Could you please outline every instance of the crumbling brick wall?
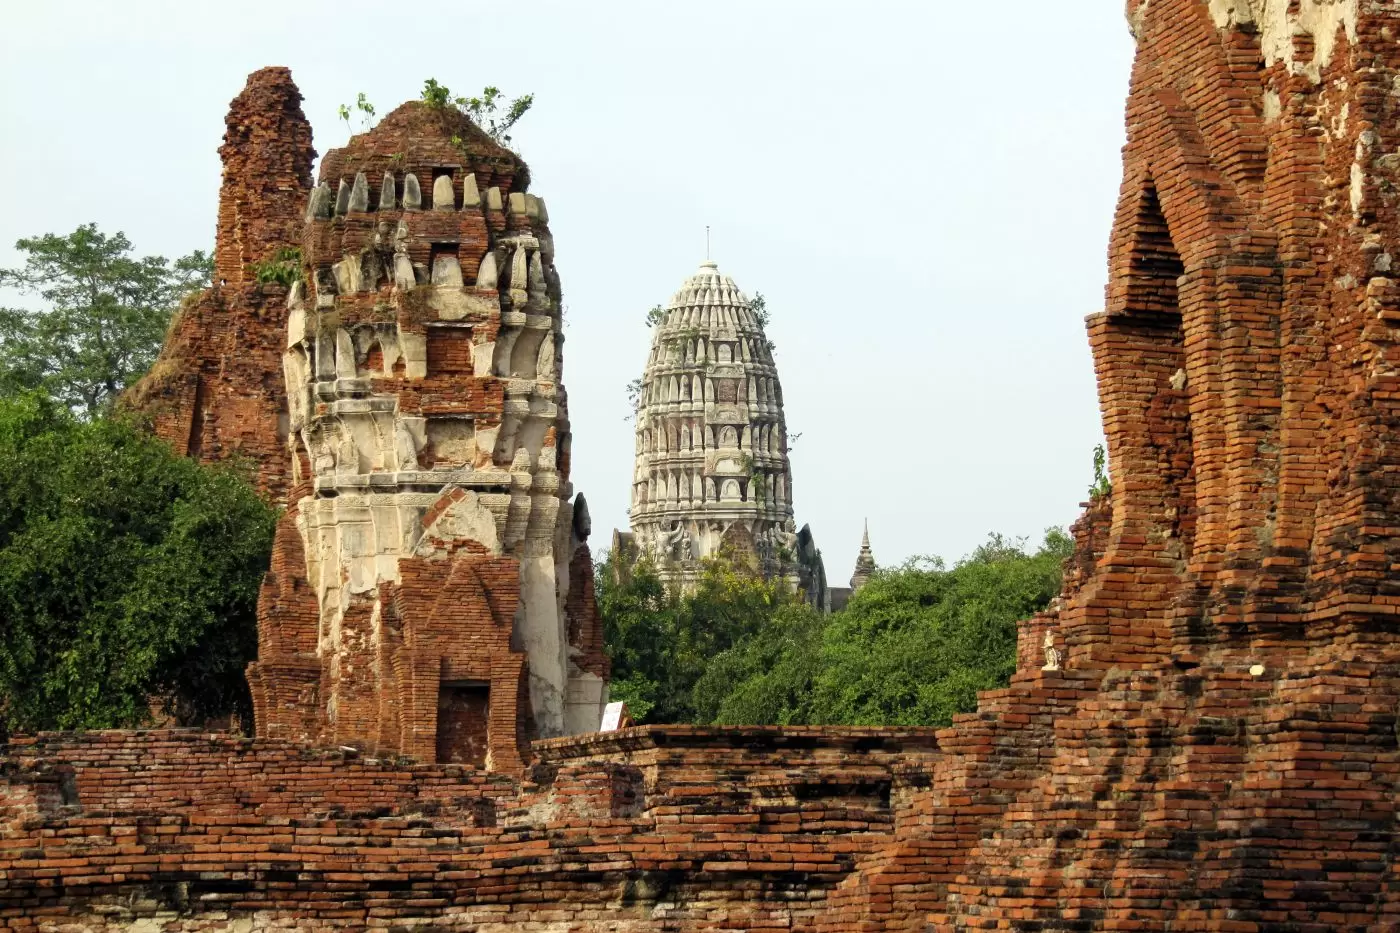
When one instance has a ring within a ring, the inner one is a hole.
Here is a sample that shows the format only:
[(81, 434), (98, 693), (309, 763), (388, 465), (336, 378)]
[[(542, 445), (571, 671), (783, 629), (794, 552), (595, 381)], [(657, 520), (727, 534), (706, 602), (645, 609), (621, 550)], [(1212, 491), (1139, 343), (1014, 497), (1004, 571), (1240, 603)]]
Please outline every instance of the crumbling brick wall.
[[(825, 912), (827, 893), (853, 869), (857, 855), (891, 841), (893, 807), (913, 771), (938, 759), (932, 730), (649, 727), (609, 735), (539, 742), (534, 766), (520, 779), (452, 765), (413, 765), (341, 751), (317, 752), (289, 742), (163, 731), (50, 734), (18, 740), (7, 749), (3, 787), (23, 798), (0, 831), (0, 927), (18, 930), (341, 930), (428, 925), (448, 930), (677, 931), (808, 929)], [(29, 787), (55, 771), (70, 774), (70, 800), (37, 805)]]
[(287, 68), (272, 67), (250, 74), (246, 88), (231, 102), (221, 154), (223, 169), (216, 234), (214, 287), (186, 301), (171, 324), (166, 343), (152, 370), (124, 396), (122, 404), (147, 416), (156, 434), (169, 442), (179, 453), (209, 462), (238, 458), (251, 465), (261, 489), (277, 502), (285, 501), (290, 475), (286, 444), (286, 403), (280, 376), (286, 332), (286, 288), (275, 283), (259, 284), (254, 267), (301, 243), (301, 212), (311, 187), (312, 148), (310, 127), (300, 107), (301, 97)]
[(288, 461), (296, 486), (293, 505), (279, 531), (259, 613), (259, 659), (248, 668), (258, 733), (518, 772), (528, 740), (597, 729), (606, 697), (607, 669), (591, 581), (586, 512), (569, 485), (567, 398), (562, 385), (562, 296), (544, 202), (526, 191), (528, 168), (454, 107), (415, 101), (395, 109), (375, 127), (325, 156), (318, 185), (303, 204), (302, 277), (287, 292), (287, 332), (276, 378), (286, 385)]
[[(837, 892), (872, 930), (1091, 929), (1384, 930), (1400, 922), (1394, 858), (1400, 644), (1394, 635), (1397, 490), (1392, 251), (1396, 246), (1400, 9), (1382, 2), (1133, 1), (1128, 14), (1139, 46), (1128, 105), (1123, 187), (1112, 236), (1105, 310), (1088, 319), (1112, 472), (1111, 518), (1099, 501), (1078, 528), (1079, 549), (1057, 608), (1023, 626), (1019, 668), (1008, 690), (984, 694), (978, 711), (939, 735), (946, 758), (897, 825), (897, 842), (873, 856)], [(1064, 653), (1063, 671), (1043, 670), (1046, 631)], [(911, 896), (879, 899), (893, 878), (916, 877)]]

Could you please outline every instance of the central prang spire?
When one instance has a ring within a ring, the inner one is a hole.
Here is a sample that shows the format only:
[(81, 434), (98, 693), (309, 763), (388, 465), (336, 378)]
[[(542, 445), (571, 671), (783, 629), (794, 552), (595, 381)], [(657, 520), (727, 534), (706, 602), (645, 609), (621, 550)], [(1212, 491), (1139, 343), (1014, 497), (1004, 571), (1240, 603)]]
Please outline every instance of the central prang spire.
[(726, 549), (768, 577), (787, 578), (806, 589), (815, 604), (825, 606), (826, 594), (820, 559), (808, 529), (796, 530), (782, 393), (762, 312), (709, 258), (686, 281), (653, 323), (653, 341), (638, 395), (636, 425), (637, 448), (630, 511), (634, 546), (652, 560), (667, 582), (683, 582), (694, 575), (702, 559)]

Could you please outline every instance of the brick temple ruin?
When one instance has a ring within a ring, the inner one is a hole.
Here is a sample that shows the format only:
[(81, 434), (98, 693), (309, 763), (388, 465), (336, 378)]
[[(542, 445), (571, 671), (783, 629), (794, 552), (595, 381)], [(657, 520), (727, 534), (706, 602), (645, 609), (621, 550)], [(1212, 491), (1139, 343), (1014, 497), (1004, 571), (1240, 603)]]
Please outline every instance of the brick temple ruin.
[[(1078, 547), (1053, 610), (1023, 623), (1012, 682), (943, 730), (646, 728), (536, 741), (518, 774), (322, 750), (291, 741), (152, 731), (12, 739), (0, 782), (0, 918), (13, 930), (438, 929), (480, 932), (801, 931), (824, 933), (1002, 930), (1382, 931), (1400, 928), (1397, 711), (1400, 706), (1400, 366), (1400, 297), (1395, 258), (1400, 245), (1400, 5), (1378, 0), (1132, 0), (1128, 16), (1139, 47), (1130, 90), (1122, 193), (1112, 235), (1106, 307), (1088, 319), (1112, 468), (1112, 495), (1094, 501), (1074, 529)], [(200, 437), (233, 441), (233, 423), (207, 416)], [(246, 307), (233, 280), (208, 306)]]
[[(569, 486), (569, 425), (563, 385), (561, 294), (544, 202), (528, 192), (528, 168), (454, 108), (407, 103), (321, 161), (322, 184), (310, 186), (311, 134), (288, 70), (268, 69), (253, 75), (228, 116), (216, 257), (218, 283), (184, 311), (153, 373), (131, 394), (161, 435), (185, 453), (212, 460), (241, 454), (256, 464), (263, 489), (287, 503), (260, 600), (258, 660), (248, 668), (257, 735), (517, 771), (530, 740), (598, 730), (606, 694), (607, 666), (593, 594), (587, 507)], [(296, 248), (299, 279), (288, 286), (256, 281), (256, 270)]]

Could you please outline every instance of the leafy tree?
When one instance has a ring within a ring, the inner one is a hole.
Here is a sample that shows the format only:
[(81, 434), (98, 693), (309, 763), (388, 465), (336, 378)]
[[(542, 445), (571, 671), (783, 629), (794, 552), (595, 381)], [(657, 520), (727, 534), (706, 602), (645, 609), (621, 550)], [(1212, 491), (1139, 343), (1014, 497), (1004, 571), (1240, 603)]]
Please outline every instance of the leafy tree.
[(813, 722), (811, 698), (813, 684), (821, 668), (821, 642), (827, 619), (808, 606), (801, 604), (782, 608), (763, 626), (711, 660), (691, 692), (697, 721), (722, 725), (774, 724), (787, 725)]
[(38, 310), (0, 307), (0, 393), (10, 394), (28, 389), (41, 388), (87, 418), (106, 411), (118, 393), (148, 369), (159, 350), (173, 311), (184, 294), (210, 283), (213, 271), (212, 258), (199, 250), (172, 263), (159, 256), (133, 257), (131, 244), (121, 232), (109, 237), (88, 223), (65, 237), (52, 234), (19, 240), (15, 246), (27, 256), (21, 269), (0, 269), (0, 284), (41, 297), (44, 305)]
[(36, 392), (0, 399), (0, 722), (22, 730), (114, 727), (138, 724), (148, 716), (150, 695), (169, 697), (171, 710), (190, 722), (248, 708), (242, 669), (256, 651), (255, 608), (260, 579), (267, 565), (275, 516), (235, 467), (210, 468), (176, 455), (163, 443), (116, 419), (81, 421), (62, 406)]
[(625, 701), (637, 721), (664, 722), (691, 722), (697, 717), (692, 691), (713, 658), (772, 623), (775, 618), (801, 609), (798, 598), (781, 583), (765, 581), (728, 555), (706, 558), (692, 587), (679, 592), (665, 588), (652, 565), (645, 560), (630, 568), (622, 568), (620, 556), (610, 555), (598, 565), (596, 590), (613, 668), (612, 696)]
[(1043, 608), (1060, 589), (1063, 561), (1072, 552), (1072, 539), (1053, 528), (1038, 551), (1028, 554), (1020, 544), (995, 535), (951, 570), (936, 559), (911, 562), (898, 569), (879, 571), (842, 612), (827, 619), (780, 612), (712, 659), (693, 690), (695, 712), (701, 720), (725, 724), (938, 725), (949, 724), (954, 713), (974, 709), (977, 691), (1004, 686), (1014, 670), (1017, 622)]

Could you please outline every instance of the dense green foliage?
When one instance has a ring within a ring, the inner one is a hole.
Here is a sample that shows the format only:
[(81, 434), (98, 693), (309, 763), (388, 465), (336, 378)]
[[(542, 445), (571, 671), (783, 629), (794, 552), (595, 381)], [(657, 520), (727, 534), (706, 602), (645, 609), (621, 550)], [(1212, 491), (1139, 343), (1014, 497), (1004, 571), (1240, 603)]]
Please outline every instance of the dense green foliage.
[(79, 420), (62, 405), (35, 392), (0, 399), (0, 723), (18, 729), (114, 727), (139, 723), (148, 713), (148, 696), (169, 697), (174, 712), (192, 722), (246, 708), (243, 668), (256, 652), (255, 611), (259, 582), (267, 566), (275, 515), (234, 468), (213, 469), (175, 455), (165, 444), (116, 419)]
[(0, 287), (11, 287), (42, 298), (42, 307), (35, 309), (0, 308), (0, 395), (41, 388), (87, 418), (105, 411), (123, 389), (148, 369), (157, 355), (172, 314), (182, 297), (194, 289), (208, 285), (213, 273), (212, 259), (199, 250), (172, 263), (161, 257), (133, 258), (131, 244), (121, 232), (108, 237), (90, 223), (63, 237), (52, 234), (19, 240), (15, 247), (27, 256), (23, 269), (0, 269)]
[(682, 594), (666, 589), (650, 564), (644, 561), (622, 572), (614, 554), (598, 564), (597, 596), (613, 667), (612, 696), (626, 702), (635, 719), (653, 722), (688, 722), (696, 719), (692, 690), (712, 659), (775, 621), (808, 612), (785, 587), (767, 582), (738, 568), (735, 563), (722, 557), (705, 560), (694, 588)]
[(950, 570), (937, 561), (916, 562), (877, 573), (842, 612), (824, 618), (771, 585), (756, 580), (723, 561), (710, 561), (694, 594), (669, 595), (645, 564), (624, 582), (613, 581), (611, 557), (599, 582), (600, 603), (617, 677), (612, 692), (627, 702), (637, 718), (655, 722), (704, 722), (722, 724), (940, 725), (950, 722), (953, 713), (974, 709), (977, 691), (1003, 686), (1014, 670), (1017, 622), (1044, 608), (1061, 587), (1061, 567), (1073, 544), (1064, 533), (1053, 529), (1033, 554), (997, 535)]

